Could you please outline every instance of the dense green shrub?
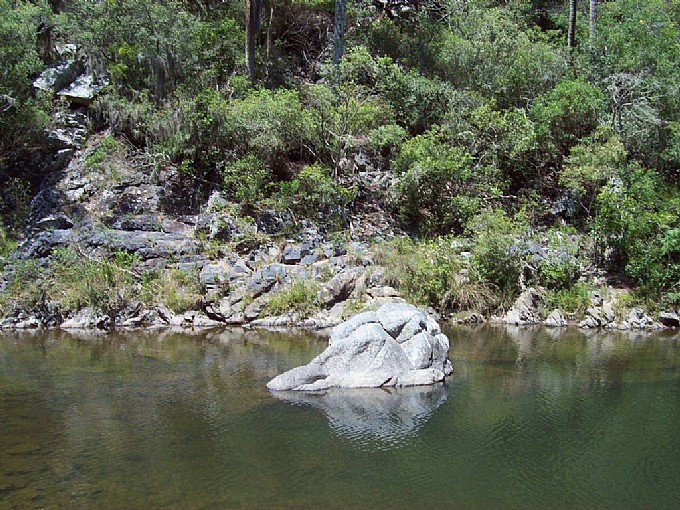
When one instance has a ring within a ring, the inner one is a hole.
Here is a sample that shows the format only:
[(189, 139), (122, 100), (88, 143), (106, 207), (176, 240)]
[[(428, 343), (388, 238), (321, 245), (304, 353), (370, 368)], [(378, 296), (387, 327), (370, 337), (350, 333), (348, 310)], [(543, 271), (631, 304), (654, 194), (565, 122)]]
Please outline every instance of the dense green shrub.
[(479, 211), (482, 200), (493, 193), (493, 178), (485, 174), (484, 169), (474, 167), (472, 156), (466, 152), (464, 148), (450, 145), (444, 133), (437, 128), (404, 142), (399, 155), (394, 162), (393, 169), (399, 176), (399, 180), (392, 191), (394, 204), (404, 220), (423, 234), (445, 234), (452, 231), (461, 232), (464, 225)]
[(508, 217), (500, 210), (487, 210), (471, 220), (469, 227), (475, 241), (471, 250), (471, 257), (472, 267), (480, 279), (489, 283), (495, 287), (502, 303), (508, 305), (518, 293), (525, 263), (525, 255), (518, 237), (521, 227), (512, 219)]
[(603, 248), (607, 249), (606, 263), (610, 269), (622, 271), (638, 285), (643, 294), (656, 294), (665, 289), (674, 289), (680, 282), (680, 249), (677, 232), (680, 225), (680, 204), (677, 199), (677, 191), (662, 187), (658, 174), (633, 164), (622, 173), (622, 178), (619, 182), (604, 188), (597, 197), (598, 214), (595, 219), (595, 231)]
[(352, 82), (338, 84), (334, 89), (320, 83), (304, 88), (305, 114), (309, 114), (310, 144), (306, 147), (311, 149), (313, 159), (331, 167), (336, 175), (348, 170), (348, 158), (363, 145), (368, 134), (383, 125), (393, 124), (393, 117), (391, 109), (381, 98), (366, 87)]
[(582, 79), (563, 79), (552, 89), (537, 97), (530, 110), (530, 118), (534, 121), (538, 137), (553, 158), (564, 154), (581, 139), (589, 135), (596, 128), (603, 117), (604, 97), (601, 90)]
[(255, 155), (250, 154), (244, 158), (239, 159), (235, 161), (226, 162), (221, 171), (223, 182), (223, 190), (235, 201), (242, 204), (251, 206), (255, 205), (267, 194), (269, 189), (273, 186), (271, 172)]
[(490, 98), (496, 98), (502, 106), (524, 106), (530, 100), (551, 88), (566, 72), (566, 63), (563, 55), (541, 39), (532, 41), (519, 24), (502, 8), (484, 8), (479, 3), (465, 12), (461, 9), (451, 9), (447, 11), (448, 24), (447, 29), (443, 31), (442, 42), (438, 52), (437, 73), (458, 88), (474, 90)]
[(584, 258), (584, 254), (575, 230), (564, 229), (550, 229), (541, 237), (548, 241), (543, 243), (546, 249), (546, 254), (534, 261), (529, 256), (529, 262), (535, 269), (535, 281), (529, 281), (533, 285), (538, 285), (553, 290), (564, 290), (569, 289), (577, 282), (581, 275), (581, 264)]
[(342, 223), (346, 215), (346, 207), (357, 197), (355, 188), (347, 188), (337, 183), (330, 175), (330, 170), (320, 165), (310, 165), (304, 167), (292, 180), (281, 182), (279, 190), (273, 198), (276, 205), (294, 212), (304, 217), (311, 217), (325, 220), (332, 227)]
[(77, 27), (72, 34), (99, 68), (107, 71), (114, 88), (125, 97), (132, 98), (140, 91), (149, 91), (157, 101), (166, 97), (189, 75), (195, 62), (192, 45), (197, 27), (195, 18), (183, 9), (180, 2), (173, 0), (149, 2), (142, 0), (129, 0), (94, 2), (75, 0), (67, 5), (69, 27)]
[(594, 202), (602, 186), (618, 176), (625, 164), (626, 152), (622, 143), (608, 128), (601, 128), (572, 148), (559, 175), (559, 183), (571, 192), (571, 196), (577, 200), (585, 214), (589, 217), (594, 211)]
[(86, 257), (70, 248), (57, 250), (46, 265), (39, 265), (36, 260), (16, 260), (8, 274), (8, 285), (2, 295), (3, 308), (18, 306), (30, 309), (41, 302), (51, 301), (57, 303), (60, 309), (76, 311), (87, 306), (97, 309), (113, 317), (127, 304), (134, 294), (133, 285), (136, 279), (129, 269), (133, 259), (129, 254), (122, 252), (117, 253), (109, 259), (102, 259)]
[(40, 103), (33, 97), (32, 78), (44, 65), (38, 52), (38, 43), (39, 27), (43, 26), (42, 31), (51, 30), (55, 20), (47, 2), (43, 0), (29, 1), (22, 0), (16, 1), (0, 0), (0, 77), (0, 154), (0, 169), (8, 152), (22, 149), (24, 144), (36, 138), (47, 124), (46, 112)]
[(555, 290), (547, 292), (544, 299), (546, 313), (550, 313), (553, 309), (558, 309), (572, 319), (579, 319), (584, 316), (587, 309), (590, 305), (591, 290), (585, 283), (577, 283), (569, 288), (559, 288)]
[(179, 313), (200, 308), (203, 297), (203, 290), (199, 277), (198, 271), (187, 271), (173, 268), (145, 273), (140, 277), (140, 284), (139, 299), (150, 305), (163, 304), (167, 306), (175, 313)]

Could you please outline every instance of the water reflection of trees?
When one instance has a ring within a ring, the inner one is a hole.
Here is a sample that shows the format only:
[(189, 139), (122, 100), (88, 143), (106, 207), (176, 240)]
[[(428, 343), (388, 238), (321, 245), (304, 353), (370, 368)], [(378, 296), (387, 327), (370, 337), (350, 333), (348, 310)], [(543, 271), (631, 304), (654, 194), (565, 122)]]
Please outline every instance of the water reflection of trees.
[(465, 328), (458, 327), (447, 331), (452, 339), (453, 360), (466, 360), (467, 369), (473, 367), (498, 373), (503, 379), (503, 384), (521, 390), (536, 384), (545, 386), (566, 385), (577, 385), (594, 388), (612, 388), (625, 383), (627, 374), (635, 372), (638, 376), (659, 377), (659, 370), (674, 371), (680, 364), (679, 336), (673, 332), (654, 333), (634, 331), (605, 331), (581, 330), (574, 328), (550, 329), (539, 327), (499, 327)]

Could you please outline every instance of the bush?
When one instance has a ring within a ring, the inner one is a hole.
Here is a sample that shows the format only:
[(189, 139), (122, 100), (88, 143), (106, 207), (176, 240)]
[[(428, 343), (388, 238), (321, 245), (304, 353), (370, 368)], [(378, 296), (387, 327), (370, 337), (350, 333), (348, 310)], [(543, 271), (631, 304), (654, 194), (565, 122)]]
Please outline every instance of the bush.
[(432, 129), (426, 133), (409, 140), (402, 145), (399, 155), (393, 164), (393, 169), (399, 176), (399, 180), (392, 190), (394, 204), (403, 219), (422, 234), (427, 235), (461, 232), (464, 225), (478, 212), (482, 198), (487, 195), (490, 179), (473, 166), (473, 159), (462, 147), (450, 146), (440, 129)]
[(545, 297), (545, 309), (548, 314), (556, 308), (568, 315), (573, 319), (578, 319), (584, 316), (587, 309), (590, 305), (590, 289), (583, 283), (578, 283), (568, 288), (561, 288), (548, 292)]
[(236, 201), (242, 204), (252, 206), (256, 205), (267, 193), (268, 189), (272, 187), (273, 178), (269, 169), (263, 165), (261, 161), (254, 155), (250, 154), (244, 158), (231, 162), (226, 162), (221, 172), (223, 180), (223, 188), (227, 195), (231, 197)]
[(114, 318), (132, 297), (135, 277), (129, 270), (132, 260), (129, 254), (122, 252), (117, 253), (109, 260), (85, 257), (69, 248), (57, 250), (46, 265), (39, 265), (38, 262), (30, 259), (18, 261), (11, 267), (8, 276), (8, 284), (2, 298), (6, 306), (19, 306), (30, 309), (42, 302), (54, 301), (60, 309), (76, 311), (89, 306), (101, 311)]
[(534, 121), (539, 139), (552, 157), (559, 157), (564, 154), (581, 139), (587, 136), (597, 127), (604, 112), (604, 97), (601, 90), (581, 79), (563, 79), (552, 89), (537, 97), (530, 110), (530, 118)]
[(304, 102), (309, 115), (310, 137), (310, 146), (314, 159), (332, 168), (335, 176), (346, 170), (348, 159), (358, 148), (362, 146), (371, 130), (394, 123), (391, 108), (380, 97), (364, 86), (350, 82), (339, 84), (333, 88), (318, 84), (304, 88)]
[(604, 188), (597, 197), (598, 212), (594, 222), (596, 234), (603, 248), (608, 250), (605, 262), (611, 270), (620, 270), (640, 286), (639, 290), (643, 296), (658, 295), (662, 290), (676, 288), (680, 283), (680, 248), (678, 230), (680, 222), (680, 204), (675, 196), (676, 191), (663, 186), (657, 174), (636, 165), (632, 165), (623, 172), (621, 181)]
[(273, 198), (278, 207), (282, 207), (304, 216), (325, 219), (331, 224), (341, 222), (345, 219), (347, 206), (356, 198), (356, 188), (347, 188), (339, 184), (331, 177), (328, 169), (318, 165), (305, 166), (291, 181), (281, 182), (279, 191)]
[(167, 269), (144, 274), (141, 280), (141, 300), (149, 304), (163, 303), (176, 313), (182, 313), (189, 310), (195, 310), (200, 306), (202, 298), (202, 288), (197, 271), (186, 271), (179, 269)]
[(14, 1), (0, 0), (0, 83), (0, 166), (8, 152), (20, 150), (27, 142), (33, 141), (40, 135), (47, 124), (46, 112), (33, 97), (32, 79), (43, 67), (38, 49), (36, 30), (42, 23), (44, 28), (51, 30), (55, 21), (53, 13), (45, 0), (28, 1), (24, 0)]
[(592, 136), (585, 139), (571, 149), (570, 153), (559, 175), (560, 184), (571, 192), (571, 196), (578, 200), (584, 213), (589, 217), (593, 212), (594, 202), (602, 186), (620, 174), (622, 168), (625, 163), (626, 153), (621, 141), (608, 128), (598, 128)]
[(521, 228), (500, 210), (490, 210), (484, 212), (472, 219), (468, 227), (475, 238), (471, 253), (471, 261), (473, 269), (480, 279), (492, 285), (496, 288), (502, 304), (507, 305), (518, 295), (520, 288), (520, 282), (525, 264), (524, 255), (518, 237)]
[(574, 232), (566, 232), (561, 230), (554, 229), (547, 231), (547, 253), (537, 261), (529, 259), (530, 264), (534, 265), (536, 270), (535, 281), (529, 283), (556, 290), (563, 290), (570, 289), (577, 281), (581, 274), (580, 246)]

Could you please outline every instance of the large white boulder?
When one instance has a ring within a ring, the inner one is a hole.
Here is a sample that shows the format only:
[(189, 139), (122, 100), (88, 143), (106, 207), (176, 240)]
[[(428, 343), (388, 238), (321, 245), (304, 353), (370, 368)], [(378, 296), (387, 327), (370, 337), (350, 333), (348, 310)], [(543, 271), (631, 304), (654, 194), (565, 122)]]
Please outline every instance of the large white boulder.
[(331, 388), (353, 388), (411, 386), (434, 384), (452, 373), (452, 366), (448, 358), (449, 340), (441, 331), (436, 321), (424, 311), (406, 303), (388, 303), (373, 312), (362, 313), (335, 327), (331, 333), (328, 348), (307, 365), (295, 368), (278, 376), (269, 382), (267, 386), (270, 390), (279, 391), (289, 390), (310, 391), (325, 390)]

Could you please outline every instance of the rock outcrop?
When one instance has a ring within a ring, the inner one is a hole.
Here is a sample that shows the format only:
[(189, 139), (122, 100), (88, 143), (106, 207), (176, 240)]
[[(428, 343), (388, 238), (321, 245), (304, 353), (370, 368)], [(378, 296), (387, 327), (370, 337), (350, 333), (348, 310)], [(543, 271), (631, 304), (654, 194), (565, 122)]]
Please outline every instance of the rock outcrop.
[(331, 333), (329, 347), (306, 366), (298, 367), (278, 376), (269, 382), (267, 386), (270, 390), (279, 391), (289, 390), (310, 391), (324, 390), (335, 387), (348, 388), (417, 386), (437, 383), (452, 373), (452, 366), (448, 358), (449, 340), (441, 331), (436, 321), (424, 311), (405, 303), (391, 303), (382, 306), (377, 311), (361, 313), (334, 328)]

